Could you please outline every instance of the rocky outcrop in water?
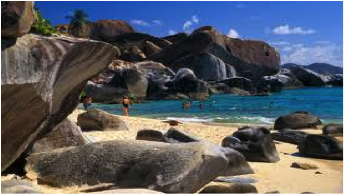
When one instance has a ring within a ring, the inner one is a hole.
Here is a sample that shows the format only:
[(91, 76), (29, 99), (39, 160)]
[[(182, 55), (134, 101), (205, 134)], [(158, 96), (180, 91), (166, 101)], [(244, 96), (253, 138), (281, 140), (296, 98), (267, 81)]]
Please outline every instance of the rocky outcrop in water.
[[(235, 39), (222, 35), (212, 27), (206, 26), (195, 30), (192, 34), (187, 37), (180, 39), (170, 46), (165, 48), (161, 51), (149, 57), (151, 60), (160, 62), (173, 69), (177, 65), (177, 61), (189, 55), (193, 55), (197, 54), (206, 53), (210, 54), (218, 58), (227, 64), (233, 66), (239, 75), (253, 80), (257, 80), (263, 76), (275, 75), (279, 70), (280, 57), (278, 52), (267, 44), (260, 41), (256, 41)], [(199, 57), (194, 59), (199, 61)], [(197, 71), (194, 68), (193, 71)], [(226, 71), (226, 75), (228, 75)]]
[(283, 129), (288, 128), (293, 129), (312, 128), (316, 128), (317, 125), (321, 125), (322, 123), (319, 118), (318, 118), (307, 112), (300, 111), (298, 112), (293, 113), (283, 116), (282, 116), (276, 119), (274, 126), (274, 129)]
[(249, 79), (242, 77), (235, 77), (231, 78), (219, 81), (216, 83), (223, 83), (227, 85), (228, 87), (233, 88), (238, 88), (247, 91), (252, 91), (254, 90), (254, 86), (252, 81)]
[(48, 152), (57, 149), (65, 147), (76, 146), (81, 146), (90, 142), (82, 133), (80, 127), (79, 127), (72, 121), (68, 119), (66, 119), (63, 121), (55, 127), (52, 131), (48, 133), (42, 138), (38, 140), (34, 143), (31, 151), (34, 153), (41, 152)]
[(33, 9), (34, 2), (28, 1), (3, 1), (5, 2), (1, 2), (1, 21), (2, 19), (1, 28), (1, 37), (12, 38), (20, 37), (21, 36), (27, 34), (30, 30), (31, 26), (35, 21), (36, 20), (35, 13)]
[(310, 70), (297, 65), (291, 65), (286, 67), (291, 70), (292, 73), (296, 78), (297, 79), (302, 82), (304, 86), (322, 86), (326, 85), (326, 79), (324, 76)]
[(85, 41), (80, 39), (64, 38), (51, 38), (33, 35), (26, 35), (19, 38), (15, 41), (2, 38), (1, 86), (2, 112), (2, 129), (1, 133), (2, 141), (2, 145), (1, 166), (3, 170), (11, 164), (34, 140), (39, 138), (46, 133), (51, 131), (55, 126), (61, 122), (77, 107), (78, 101), (78, 97), (86, 83), (87, 79), (97, 74), (107, 66), (118, 54), (118, 50), (111, 45), (105, 43), (93, 41)]
[(93, 131), (97, 130), (104, 131), (111, 131), (128, 130), (128, 128), (125, 122), (123, 121), (118, 117), (110, 114), (106, 112), (99, 109), (88, 109), (87, 111), (78, 115), (77, 120), (77, 125), (80, 126), (83, 131)]
[(284, 85), (284, 83), (279, 79), (274, 76), (264, 76), (258, 81), (257, 86), (257, 90), (259, 93), (262, 92), (280, 92), (282, 89)]
[(324, 159), (328, 159), (343, 160), (343, 147), (342, 142), (330, 136), (326, 135), (315, 135), (311, 134), (313, 135), (309, 135), (299, 144), (298, 149), (299, 147), (299, 153), (304, 156), (318, 158)]
[(275, 143), (274, 142), (270, 135), (270, 131), (264, 127), (253, 128), (249, 127), (242, 127), (244, 128), (239, 128), (239, 130), (235, 132), (230, 136), (227, 137), (222, 140), (222, 146), (232, 148), (238, 151), (243, 154), (248, 161), (261, 162), (278, 162), (280, 159), (276, 149)]
[(115, 141), (101, 142), (93, 143), (63, 151), (56, 151), (49, 153), (43, 153), (33, 154), (27, 158), (27, 162), (26, 168), (28, 177), (38, 179), (42, 182), (57, 186), (69, 186), (86, 184), (91, 185), (95, 185), (99, 183), (112, 183), (121, 188), (146, 188), (167, 193), (194, 193), (202, 187), (219, 176), (248, 174), (253, 172), (242, 155), (236, 151), (229, 148), (223, 148), (206, 142), (176, 143), (172, 144), (157, 142), (133, 140), (121, 141), (117, 140)]

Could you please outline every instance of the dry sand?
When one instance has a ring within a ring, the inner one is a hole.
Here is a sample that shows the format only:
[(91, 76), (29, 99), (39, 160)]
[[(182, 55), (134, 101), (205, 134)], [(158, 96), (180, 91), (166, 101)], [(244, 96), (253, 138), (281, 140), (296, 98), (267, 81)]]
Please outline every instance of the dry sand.
[[(251, 162), (249, 163), (254, 170), (255, 174), (246, 175), (241, 177), (249, 177), (260, 181), (254, 184), (257, 188), (259, 193), (264, 193), (277, 190), (281, 193), (299, 193), (303, 192), (324, 193), (343, 193), (343, 161), (315, 159), (295, 156), (293, 154), (298, 152), (297, 146), (292, 144), (277, 142), (276, 146), (281, 159), (278, 163), (265, 163)], [(130, 130), (129, 131), (105, 132), (95, 131), (97, 132), (88, 132), (83, 134), (98, 140), (135, 139), (137, 131), (143, 129), (151, 129), (164, 131), (170, 128), (168, 124), (161, 122), (161, 120), (132, 117), (118, 116), (126, 122)], [(184, 123), (179, 125), (177, 129), (199, 137), (215, 143), (220, 144), (223, 138), (232, 134), (239, 127), (245, 124), (232, 124), (224, 126), (217, 124)], [(319, 166), (318, 170), (303, 170), (289, 167), (294, 162), (300, 162), (309, 163)], [(77, 117), (83, 110), (77, 110), (68, 117), (76, 123)], [(313, 133), (321, 133), (321, 130), (307, 129), (306, 132)], [(323, 173), (321, 174), (315, 174), (316, 171)]]
[[(281, 142), (277, 142), (276, 146), (281, 159), (278, 163), (267, 163), (249, 162), (250, 166), (254, 169), (255, 173), (253, 174), (238, 176), (252, 178), (259, 181), (253, 184), (256, 186), (259, 193), (264, 193), (274, 191), (278, 191), (281, 193), (299, 193), (303, 192), (324, 193), (343, 193), (343, 161), (327, 160), (300, 157), (292, 155), (298, 151), (296, 145)], [(84, 132), (85, 135), (96, 141), (114, 140), (129, 139), (134, 140), (136, 136), (137, 131), (143, 129), (151, 129), (164, 131), (169, 129), (169, 125), (159, 120), (133, 117), (118, 116), (126, 122), (130, 130), (128, 131), (107, 131), (103, 132), (99, 131), (88, 132)], [(217, 124), (184, 123), (179, 125), (177, 129), (199, 137), (220, 145), (223, 138), (232, 134), (239, 127), (245, 124), (232, 124), (224, 126)], [(37, 186), (45, 193), (78, 193), (78, 187), (58, 189), (42, 185)], [(293, 162), (311, 163), (319, 167), (317, 170), (303, 170), (289, 167)], [(77, 109), (68, 117), (76, 123), (78, 114), (85, 111)], [(304, 130), (313, 133), (321, 133), (320, 129), (316, 130)], [(315, 174), (316, 171), (323, 173), (321, 174)], [(3, 180), (8, 178), (2, 177)]]

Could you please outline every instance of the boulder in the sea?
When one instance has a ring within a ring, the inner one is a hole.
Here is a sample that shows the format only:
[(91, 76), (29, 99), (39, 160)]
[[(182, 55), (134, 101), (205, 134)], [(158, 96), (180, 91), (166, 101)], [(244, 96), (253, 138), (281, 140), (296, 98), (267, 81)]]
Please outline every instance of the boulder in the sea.
[(328, 124), (324, 126), (322, 130), (322, 131), (324, 135), (337, 134), (343, 134), (343, 124)]
[(89, 143), (88, 139), (82, 135), (81, 129), (72, 121), (68, 119), (65, 119), (65, 120), (56, 126), (55, 126), (53, 130), (47, 134), (42, 138), (38, 140), (33, 144), (32, 151), (33, 153), (38, 152), (46, 152), (51, 151), (55, 149), (66, 147), (75, 146), (80, 146)]
[(302, 82), (304, 86), (322, 86), (326, 85), (326, 79), (321, 75), (315, 72), (297, 65), (291, 65), (289, 68), (293, 74), (296, 78), (297, 79)]
[(94, 130), (103, 131), (113, 131), (128, 130), (126, 123), (116, 116), (108, 113), (99, 109), (88, 109), (87, 111), (78, 115), (77, 120), (77, 125), (81, 127), (82, 131), (90, 131)]
[(232, 194), (251, 193), (258, 193), (258, 191), (255, 186), (251, 184), (241, 183), (230, 183), (216, 182), (212, 182), (208, 184), (198, 193), (204, 194), (202, 193), (210, 194), (215, 193), (215, 194), (219, 193), (223, 194)]
[(34, 6), (34, 2), (30, 1), (4, 1), (2, 2), (1, 3), (1, 21), (2, 19), (1, 28), (1, 37), (4, 38), (14, 38), (22, 36), (26, 34), (30, 31), (31, 27), (31, 25), (35, 22), (36, 18), (35, 16), (35, 12), (33, 8)]
[(308, 133), (297, 130), (287, 129), (282, 129), (276, 132), (271, 133), (271, 137), (275, 140), (288, 143), (295, 144), (297, 145), (303, 141), (308, 134)]
[(181, 58), (175, 61), (171, 64), (169, 66), (172, 70), (176, 72), (181, 68), (188, 68), (192, 70), (197, 77), (198, 78), (206, 81), (211, 80), (217, 81), (220, 80), (227, 78), (227, 71), (225, 63), (222, 60), (215, 56), (209, 53), (199, 53), (197, 54), (191, 54)]
[(235, 87), (246, 91), (253, 91), (253, 82), (249, 79), (242, 77), (232, 77), (234, 78), (225, 79), (217, 82), (219, 83), (223, 83), (230, 87), (231, 88)]
[(40, 189), (31, 182), (22, 180), (3, 180), (5, 181), (1, 181), (1, 193), (4, 194), (38, 194), (42, 193)]
[(298, 111), (287, 115), (282, 116), (276, 119), (274, 126), (274, 129), (284, 129), (288, 128), (293, 129), (312, 128), (316, 128), (317, 125), (322, 125), (322, 124), (321, 120), (317, 117), (307, 112)]
[(284, 85), (284, 83), (279, 79), (273, 76), (264, 76), (258, 81), (257, 85), (257, 89), (258, 93), (263, 92), (280, 92), (282, 89)]
[(161, 51), (149, 57), (151, 60), (161, 62), (167, 66), (171, 66), (175, 61), (191, 54), (209, 53), (220, 59), (225, 63), (233, 66), (238, 73), (240, 75), (250, 79), (256, 80), (264, 76), (274, 75), (279, 71), (280, 65), (280, 57), (278, 51), (264, 42), (258, 41), (235, 39), (222, 35), (211, 26), (205, 26), (197, 29), (190, 35), (181, 39), (168, 47), (165, 48)]
[(11, 40), (2, 38), (1, 65), (1, 109), (2, 115), (1, 120), (2, 154), (1, 156), (2, 170), (6, 168), (26, 150), (34, 141), (50, 131), (67, 117), (77, 106), (79, 102), (79, 96), (88, 79), (106, 68), (111, 61), (118, 56), (118, 49), (109, 44), (101, 42), (65, 37), (46, 37), (29, 34), (18, 38), (14, 44)]
[(313, 170), (318, 169), (318, 166), (314, 165), (315, 164), (303, 163), (297, 162), (293, 162), (291, 165), (291, 167), (300, 169), (305, 170)]
[(48, 153), (36, 153), (31, 155), (27, 158), (26, 171), (31, 174), (26, 175), (32, 179), (37, 179), (44, 183), (61, 187), (87, 184), (88, 185), (95, 185), (99, 183), (112, 183), (121, 188), (146, 188), (167, 193), (194, 193), (201, 189), (204, 185), (210, 182), (220, 175), (225, 176), (245, 174), (249, 174), (253, 172), (246, 160), (239, 152), (229, 148), (225, 148), (206, 142), (177, 143), (171, 144), (167, 143), (135, 140), (117, 140), (113, 141), (91, 143), (80, 147), (75, 147), (68, 150), (58, 150)]
[(298, 88), (302, 86), (302, 82), (301, 82), (295, 78), (292, 78), (286, 75), (280, 74), (275, 75), (273, 76), (278, 79), (283, 83), (283, 87), (284, 89), (289, 88)]
[(270, 131), (264, 127), (258, 127), (254, 128), (246, 126), (248, 127), (240, 128), (230, 136), (227, 137), (222, 140), (222, 146), (232, 148), (242, 153), (248, 161), (263, 162), (277, 162), (280, 160), (274, 141), (270, 135)]
[(88, 81), (84, 89), (87, 95), (88, 95), (92, 98), (92, 102), (97, 103), (120, 103), (120, 102), (123, 97), (123, 96), (127, 96), (131, 93), (127, 89), (120, 87), (114, 87), (110, 85), (104, 84), (98, 84), (91, 81)]
[(311, 157), (315, 158), (328, 159), (343, 160), (343, 143), (338, 140), (330, 136), (326, 135), (320, 135), (310, 134), (312, 135), (307, 135), (305, 139), (298, 145), (299, 151), (299, 153), (303, 156)]

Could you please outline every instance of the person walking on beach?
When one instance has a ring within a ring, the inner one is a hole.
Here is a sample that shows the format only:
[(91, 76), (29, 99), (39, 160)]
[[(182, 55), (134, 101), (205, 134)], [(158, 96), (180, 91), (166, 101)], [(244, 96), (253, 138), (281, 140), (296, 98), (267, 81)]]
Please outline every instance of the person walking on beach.
[(83, 99), (83, 106), (85, 110), (87, 110), (89, 106), (93, 105), (92, 104), (92, 98), (88, 96), (85, 96)]
[(121, 101), (121, 102), (123, 106), (122, 108), (123, 112), (123, 116), (128, 116), (129, 106), (130, 103), (131, 105), (130, 101), (127, 96), (123, 96), (122, 100)]

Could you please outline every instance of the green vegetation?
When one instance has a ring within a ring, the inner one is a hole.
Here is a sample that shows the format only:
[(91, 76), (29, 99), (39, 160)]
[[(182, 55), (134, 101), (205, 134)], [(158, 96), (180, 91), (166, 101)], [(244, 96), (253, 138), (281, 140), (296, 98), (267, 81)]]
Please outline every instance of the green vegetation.
[(38, 34), (46, 36), (51, 36), (54, 34), (62, 35), (61, 34), (61, 33), (56, 30), (51, 24), (50, 21), (43, 18), (42, 17), (40, 12), (38, 8), (36, 6), (35, 9), (36, 20), (32, 26), (30, 30), (31, 34), (32, 33)]
[(78, 9), (77, 9), (73, 11), (73, 15), (72, 16), (68, 16), (65, 18), (70, 19), (70, 26), (71, 28), (77, 30), (71, 32), (75, 35), (79, 35), (79, 33), (86, 24), (87, 24), (88, 20), (88, 14), (82, 10)]

